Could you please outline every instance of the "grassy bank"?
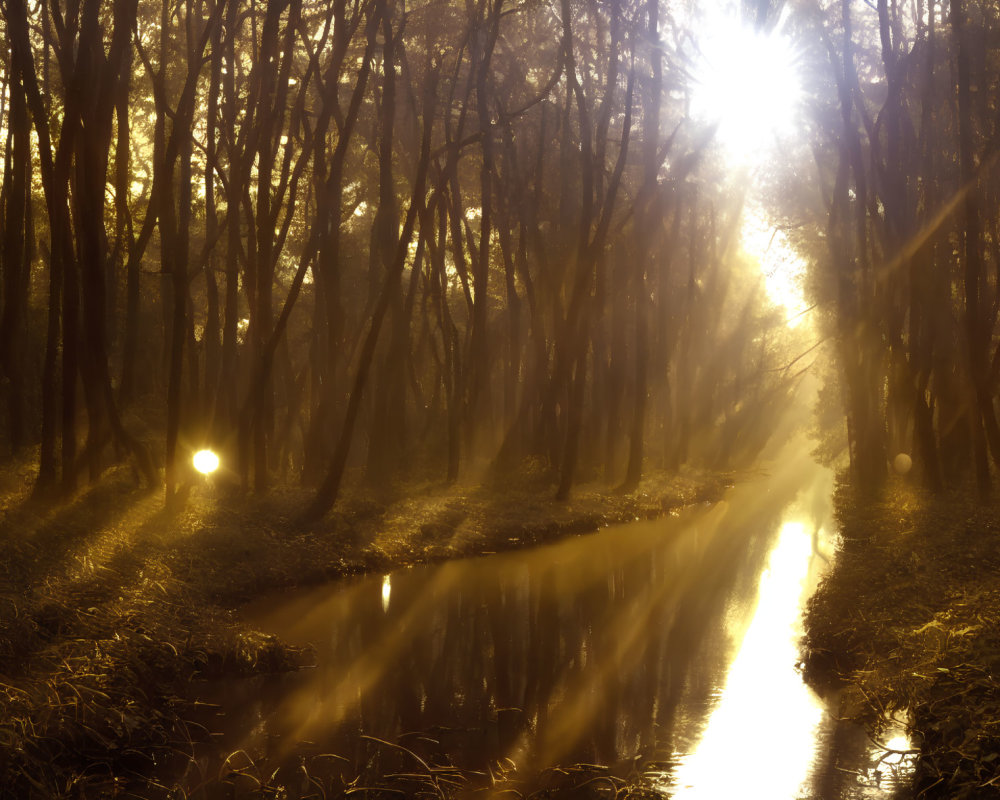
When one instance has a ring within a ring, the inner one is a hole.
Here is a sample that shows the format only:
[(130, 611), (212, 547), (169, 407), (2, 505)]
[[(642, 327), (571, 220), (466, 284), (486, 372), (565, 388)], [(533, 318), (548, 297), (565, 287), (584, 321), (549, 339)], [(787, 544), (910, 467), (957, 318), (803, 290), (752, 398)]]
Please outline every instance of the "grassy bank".
[[(0, 798), (183, 797), (172, 790), (173, 775), (201, 770), (196, 742), (206, 738), (205, 714), (184, 697), (189, 681), (288, 670), (311, 656), (239, 625), (231, 609), (261, 593), (362, 572), (533, 545), (618, 522), (655, 517), (689, 504), (719, 497), (727, 478), (694, 473), (649, 476), (635, 493), (621, 494), (599, 486), (582, 486), (569, 503), (556, 503), (544, 474), (524, 470), (518, 481), (479, 486), (409, 485), (393, 493), (355, 490), (324, 522), (306, 528), (292, 524), (310, 494), (288, 487), (258, 501), (232, 496), (207, 483), (193, 487), (182, 512), (166, 514), (161, 496), (140, 490), (127, 470), (114, 471), (63, 508), (51, 508), (30, 502), (31, 463), (7, 464), (0, 472), (0, 677)], [(197, 796), (229, 796), (204, 789)]]
[(836, 507), (844, 543), (835, 566), (812, 599), (806, 618), (807, 678), (819, 685), (844, 684), (842, 714), (867, 724), (876, 738), (891, 717), (910, 721), (912, 747), (921, 749), (915, 781), (919, 797), (972, 798), (1000, 796), (1000, 509), (978, 504), (970, 492), (957, 491), (935, 498), (900, 482), (892, 485), (880, 503), (862, 503), (843, 485), (837, 490)]

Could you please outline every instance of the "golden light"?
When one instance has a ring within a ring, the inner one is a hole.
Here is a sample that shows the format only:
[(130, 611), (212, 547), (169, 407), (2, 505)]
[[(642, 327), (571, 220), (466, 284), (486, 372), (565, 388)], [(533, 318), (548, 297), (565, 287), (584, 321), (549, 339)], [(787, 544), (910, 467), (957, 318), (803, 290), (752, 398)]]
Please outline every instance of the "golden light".
[(193, 460), (193, 464), (196, 470), (207, 475), (216, 471), (220, 465), (220, 460), (217, 454), (212, 451), (207, 449), (203, 449), (194, 454)]
[(775, 143), (793, 132), (803, 93), (797, 69), (799, 58), (793, 42), (783, 34), (781, 20), (767, 33), (741, 21), (738, 9), (722, 3), (712, 3), (698, 22), (698, 53), (693, 68), (693, 83), (690, 108), (692, 117), (705, 123), (717, 125), (716, 138), (729, 159), (748, 165), (758, 162)]
[(806, 271), (806, 262), (794, 249), (786, 234), (769, 222), (763, 209), (750, 204), (744, 211), (741, 233), (741, 241), (744, 252), (759, 263), (764, 279), (766, 292), (771, 302), (784, 308), (786, 320), (789, 327), (796, 327), (804, 318), (803, 313), (808, 307), (804, 294), (804, 279)]
[(384, 575), (381, 591), (382, 609), (384, 613), (388, 612), (391, 595), (391, 578), (390, 574)]
[(673, 797), (688, 800), (756, 796), (747, 786), (748, 776), (759, 775), (761, 764), (778, 765), (766, 776), (766, 796), (775, 800), (791, 800), (801, 796), (799, 792), (813, 760), (816, 730), (823, 716), (823, 703), (804, 683), (795, 669), (800, 632), (799, 602), (809, 570), (812, 547), (809, 527), (798, 520), (784, 523), (779, 540), (760, 579), (757, 607), (727, 677), (724, 689), (694, 752), (679, 755)]
[(894, 758), (894, 764), (902, 760), (904, 756), (911, 752), (913, 746), (909, 738), (903, 731), (895, 735), (885, 743), (884, 748), (888, 751), (892, 751), (886, 761), (890, 757)]
[(872, 738), (868, 754), (871, 766), (866, 772), (868, 778), (877, 785), (887, 790), (892, 788), (905, 786), (914, 772), (919, 751), (912, 742), (899, 720), (893, 720), (894, 724), (885, 734), (887, 740), (883, 745)]

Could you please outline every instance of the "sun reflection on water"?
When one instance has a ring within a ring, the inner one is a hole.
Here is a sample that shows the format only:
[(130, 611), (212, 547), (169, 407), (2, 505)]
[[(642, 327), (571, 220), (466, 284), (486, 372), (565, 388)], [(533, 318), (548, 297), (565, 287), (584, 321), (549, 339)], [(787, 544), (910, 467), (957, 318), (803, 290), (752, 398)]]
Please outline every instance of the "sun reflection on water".
[(908, 736), (904, 732), (893, 736), (884, 746), (887, 751), (897, 751), (890, 753), (886, 760), (892, 758), (893, 763), (897, 763), (902, 759), (903, 751), (907, 751), (911, 749), (911, 744)]
[(383, 613), (387, 613), (389, 608), (392, 587), (391, 586), (391, 574), (384, 574), (381, 590), (381, 600)]
[(813, 761), (816, 731), (823, 717), (823, 703), (802, 681), (794, 666), (798, 658), (798, 639), (801, 634), (799, 602), (809, 570), (812, 553), (812, 530), (799, 520), (784, 523), (779, 538), (760, 580), (757, 606), (726, 679), (718, 704), (709, 718), (699, 743), (693, 753), (675, 753), (678, 764), (672, 782), (673, 798), (723, 798), (748, 796), (748, 782), (759, 780), (766, 786), (766, 796), (775, 800), (796, 797)]
[(856, 785), (863, 788), (863, 797), (880, 797), (898, 787), (905, 786), (912, 776), (915, 766), (918, 751), (905, 730), (908, 724), (893, 718), (890, 727), (884, 733), (884, 742), (877, 741), (869, 736), (867, 751), (867, 764), (861, 764), (861, 769), (854, 772)]

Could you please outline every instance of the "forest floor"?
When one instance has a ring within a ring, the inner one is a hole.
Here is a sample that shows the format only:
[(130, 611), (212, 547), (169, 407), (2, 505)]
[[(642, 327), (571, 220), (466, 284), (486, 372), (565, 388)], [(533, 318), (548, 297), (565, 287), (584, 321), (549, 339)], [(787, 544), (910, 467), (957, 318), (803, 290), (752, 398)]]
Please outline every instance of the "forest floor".
[[(189, 681), (283, 671), (308, 662), (311, 655), (243, 626), (233, 611), (244, 601), (271, 591), (332, 580), (347, 575), (540, 544), (616, 523), (660, 516), (686, 505), (716, 500), (730, 483), (730, 476), (691, 472), (647, 476), (636, 492), (622, 493), (597, 484), (579, 486), (570, 502), (558, 503), (545, 473), (527, 468), (515, 480), (478, 485), (410, 484), (391, 494), (355, 489), (320, 523), (303, 527), (292, 522), (311, 496), (304, 488), (279, 488), (261, 500), (232, 496), (206, 481), (192, 487), (183, 511), (165, 512), (162, 493), (139, 489), (128, 468), (113, 470), (71, 502), (55, 508), (34, 503), (29, 496), (35, 465), (20, 461), (0, 466), (0, 798), (216, 797), (212, 790), (173, 792), (170, 776), (204, 769), (192, 743), (209, 734), (194, 722), (200, 715), (184, 695)], [(270, 796), (260, 788), (247, 796)]]
[(912, 747), (920, 751), (915, 780), (919, 797), (966, 798), (1000, 797), (1000, 507), (977, 503), (971, 491), (954, 491), (936, 498), (896, 480), (879, 503), (861, 503), (846, 486), (839, 486), (835, 503), (844, 543), (835, 565), (811, 600), (806, 619), (806, 676), (815, 686), (843, 687), (841, 715), (865, 723), (876, 737), (893, 718), (909, 728)]

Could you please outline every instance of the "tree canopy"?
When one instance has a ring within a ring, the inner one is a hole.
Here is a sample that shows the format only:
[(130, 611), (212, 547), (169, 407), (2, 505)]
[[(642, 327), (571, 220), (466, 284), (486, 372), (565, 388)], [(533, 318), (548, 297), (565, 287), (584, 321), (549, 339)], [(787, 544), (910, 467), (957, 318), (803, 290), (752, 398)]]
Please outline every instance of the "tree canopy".
[[(67, 5), (3, 0), (0, 126), (3, 165), (0, 306), (3, 441), (11, 452), (39, 446), (38, 492), (64, 494), (124, 456), (173, 503), (189, 478), (189, 455), (207, 445), (220, 452), (233, 482), (262, 493), (276, 479), (301, 479), (318, 487), (309, 515), (320, 516), (335, 503), (347, 469), (381, 482), (420, 472), (448, 479), (515, 470), (529, 459), (551, 470), (561, 498), (586, 477), (634, 487), (647, 466), (674, 468), (691, 461), (722, 469), (750, 461), (761, 450), (804, 365), (801, 339), (766, 292), (764, 275), (740, 247), (744, 189), (717, 155), (714, 126), (688, 113), (697, 76), (698, 5), (650, 0), (562, 0), (558, 3), (256, 0), (85, 0)], [(1000, 446), (994, 399), (1000, 384), (995, 193), (997, 10), (985, 2), (855, 4), (843, 1), (748, 6), (744, 24), (782, 28), (801, 47), (805, 113), (800, 150), (789, 152), (770, 214), (787, 222), (788, 237), (810, 263), (815, 315), (836, 344), (854, 475), (876, 487), (895, 452), (910, 452), (933, 487), (971, 463), (985, 495)]]

